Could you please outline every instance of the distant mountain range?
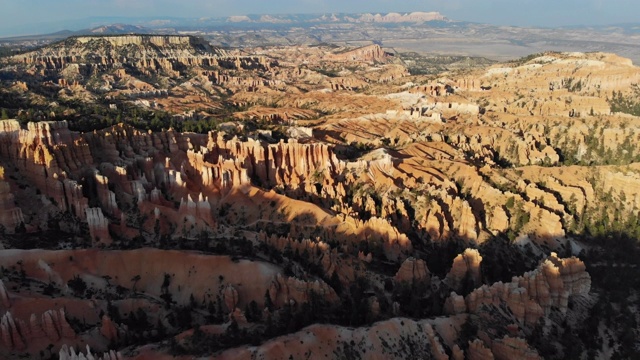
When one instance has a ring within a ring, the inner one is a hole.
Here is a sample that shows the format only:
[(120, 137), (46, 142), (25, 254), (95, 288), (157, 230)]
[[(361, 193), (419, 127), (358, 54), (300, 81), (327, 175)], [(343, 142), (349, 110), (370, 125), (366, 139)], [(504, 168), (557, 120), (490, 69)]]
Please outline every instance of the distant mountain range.
[(411, 13), (379, 13), (373, 14), (369, 13), (359, 14), (328, 14), (304, 16), (294, 15), (279, 15), (233, 16), (225, 18), (225, 22), (234, 22), (267, 23), (279, 24), (286, 23), (290, 24), (299, 23), (397, 23), (422, 23), (432, 21), (444, 21), (448, 20), (444, 16), (437, 12), (413, 12)]
[[(94, 17), (71, 20), (59, 20), (46, 23), (34, 24), (26, 24), (20, 27), (4, 28), (0, 23), (0, 40), (15, 40), (52, 38), (59, 39), (66, 36), (96, 34), (156, 33), (171, 34), (192, 31), (204, 32), (236, 28), (251, 29), (273, 28), (278, 29), (294, 26), (306, 28), (313, 26), (336, 24), (366, 24), (386, 26), (417, 25), (440, 26), (474, 24), (469, 22), (451, 20), (438, 12), (421, 12), (399, 13), (340, 13), (306, 14), (250, 15), (219, 17), (188, 18), (162, 17)], [(593, 29), (599, 31), (603, 31), (609, 28), (617, 28), (631, 34), (640, 34), (640, 24), (636, 23), (589, 26), (575, 26), (559, 27), (555, 29)], [(21, 34), (31, 34), (27, 36), (6, 36), (10, 34)]]
[(112, 25), (107, 25), (94, 28), (89, 31), (90, 33), (95, 34), (117, 34), (138, 33), (142, 33), (149, 32), (150, 29), (141, 26), (124, 24), (114, 24)]
[(332, 44), (348, 46), (361, 46), (373, 43), (402, 52), (407, 51), (444, 55), (485, 57), (494, 60), (506, 60), (546, 51), (611, 52), (629, 58), (640, 64), (640, 24), (622, 24), (603, 26), (579, 26), (548, 28), (501, 26), (452, 20), (437, 12), (412, 12), (408, 13), (346, 13), (267, 15), (248, 15), (211, 18), (144, 18), (102, 17), (39, 25), (43, 27), (67, 28), (71, 30), (52, 32), (45, 35), (35, 35), (0, 39), (0, 51), (24, 52), (71, 36), (137, 34), (194, 35), (202, 37), (214, 46), (236, 48), (263, 46), (274, 46)]
[[(336, 24), (365, 24), (387, 26), (415, 24), (436, 27), (463, 26), (474, 23), (451, 20), (438, 12), (421, 12), (399, 13), (341, 13), (307, 14), (253, 15), (246, 15), (222, 17), (185, 18), (163, 17), (158, 18), (140, 17), (94, 17), (69, 21), (59, 21), (31, 26), (24, 28), (40, 33), (25, 36), (1, 37), (0, 39), (17, 41), (33, 39), (60, 39), (70, 36), (97, 34), (156, 33), (169, 34), (177, 34), (191, 31), (198, 32), (205, 32), (235, 28), (247, 29), (276, 28), (287, 28), (293, 26), (308, 27), (312, 26)], [(632, 34), (640, 34), (640, 24), (631, 23), (594, 26), (580, 26), (560, 27), (556, 29), (592, 29), (598, 31), (603, 31), (613, 27)], [(9, 32), (0, 26), (0, 34)], [(51, 31), (56, 28), (66, 28), (61, 31)], [(23, 32), (23, 29), (14, 29), (14, 31)]]
[[(321, 14), (246, 15), (214, 18), (147, 18), (133, 17), (129, 18), (119, 17), (95, 17), (70, 21), (60, 21), (41, 24), (20, 29), (3, 29), (0, 24), (0, 34), (14, 32), (34, 31), (45, 35), (33, 34), (26, 36), (3, 37), (14, 39), (31, 38), (35, 36), (76, 35), (82, 35), (99, 33), (110, 34), (120, 34), (138, 32), (157, 32), (168, 33), (192, 30), (207, 30), (227, 26), (237, 26), (242, 27), (259, 25), (263, 26), (274, 25), (308, 25), (346, 23), (423, 23), (435, 21), (451, 21), (438, 12), (412, 12), (410, 13), (372, 13), (350, 14), (339, 13)], [(67, 30), (51, 32), (56, 28), (66, 28)]]

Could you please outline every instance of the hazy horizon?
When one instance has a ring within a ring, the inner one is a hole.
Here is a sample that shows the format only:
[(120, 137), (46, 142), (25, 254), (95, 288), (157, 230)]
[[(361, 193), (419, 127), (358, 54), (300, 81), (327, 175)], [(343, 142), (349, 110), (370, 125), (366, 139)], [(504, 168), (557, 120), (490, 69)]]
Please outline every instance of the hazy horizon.
[(28, 0), (0, 0), (0, 7), (4, 10), (0, 16), (0, 37), (48, 33), (65, 30), (81, 30), (86, 24), (88, 19), (97, 17), (160, 18), (213, 18), (237, 15), (260, 14), (348, 13), (371, 12), (375, 13), (427, 11), (436, 11), (453, 20), (486, 23), (496, 25), (551, 27), (579, 25), (592, 26), (638, 22), (636, 15), (640, 9), (640, 2), (629, 0), (614, 0), (606, 2), (602, 0), (566, 0), (561, 2), (549, 0), (488, 0), (480, 2), (476, 0), (399, 0), (354, 0), (350, 1), (326, 0), (287, 0), (272, 2), (253, 0), (238, 1), (224, 0), (194, 0), (188, 1), (166, 0)]

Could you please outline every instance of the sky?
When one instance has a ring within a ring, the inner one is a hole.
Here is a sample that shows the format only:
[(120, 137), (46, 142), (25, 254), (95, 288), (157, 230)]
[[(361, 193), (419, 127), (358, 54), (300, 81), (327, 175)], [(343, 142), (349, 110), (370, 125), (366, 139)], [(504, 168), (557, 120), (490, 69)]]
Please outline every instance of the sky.
[(389, 12), (438, 11), (452, 20), (478, 22), (499, 25), (532, 26), (603, 25), (620, 23), (639, 22), (640, 1), (635, 0), (415, 0), (145, 0), (0, 0), (0, 36), (82, 29), (81, 23), (72, 20), (104, 16), (149, 17), (180, 17), (195, 18), (253, 14), (320, 13), (343, 12)]

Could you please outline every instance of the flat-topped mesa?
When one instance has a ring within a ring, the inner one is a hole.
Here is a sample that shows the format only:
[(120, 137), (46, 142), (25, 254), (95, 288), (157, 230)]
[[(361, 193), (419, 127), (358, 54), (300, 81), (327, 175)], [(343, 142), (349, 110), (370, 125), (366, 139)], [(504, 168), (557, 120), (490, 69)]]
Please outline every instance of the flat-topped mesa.
[[(279, 63), (265, 56), (234, 56), (221, 49), (212, 46), (203, 39), (190, 36), (125, 35), (121, 36), (95, 36), (73, 37), (52, 45), (24, 54), (11, 57), (12, 62), (28, 66), (39, 74), (48, 76), (61, 77), (58, 81), (61, 86), (69, 85), (68, 73), (64, 70), (73, 65), (72, 72), (85, 76), (91, 76), (112, 70), (121, 71), (123, 67), (136, 69), (146, 75), (158, 73), (174, 78), (191, 75), (190, 69), (197, 69), (204, 75), (213, 75), (213, 69), (258, 70), (268, 71)], [(211, 80), (218, 84), (228, 83), (232, 77), (243, 88), (247, 88), (247, 80), (239, 77), (233, 77), (217, 72)], [(282, 87), (286, 86), (285, 81), (267, 80), (261, 79), (272, 86), (278, 84)], [(119, 73), (117, 78), (122, 78), (123, 73)], [(257, 83), (260, 78), (256, 77), (253, 81)]]
[[(162, 47), (169, 45), (189, 45), (195, 43), (198, 38), (184, 35), (121, 35), (117, 36), (84, 36), (72, 38), (82, 44), (97, 40), (103, 40), (109, 42), (112, 46), (140, 45), (151, 44)], [(207, 44), (201, 39), (200, 44)]]
[(438, 12), (415, 12), (403, 14), (397, 13), (392, 13), (385, 14), (362, 14), (357, 20), (364, 22), (370, 22), (393, 23), (406, 23), (411, 22), (418, 23), (432, 21), (443, 21), (447, 19)]
[[(53, 76), (58, 75), (58, 71), (65, 69), (70, 64), (75, 64), (80, 75), (91, 76), (98, 72), (108, 71), (112, 69), (122, 69), (122, 64), (127, 63), (146, 74), (161, 71), (173, 77), (178, 77), (184, 74), (179, 69), (186, 67), (199, 67), (203, 68), (218, 67), (239, 70), (252, 70), (256, 69), (267, 70), (278, 64), (264, 57), (247, 56), (243, 57), (227, 57), (213, 54), (197, 55), (179, 53), (175, 54), (141, 54), (128, 56), (115, 54), (101, 56), (97, 55), (85, 56), (43, 56), (36, 54), (27, 54), (17, 58), (18, 62), (28, 65), (40, 66), (44, 73)], [(202, 74), (208, 76), (212, 82), (221, 85), (235, 85), (239, 87), (248, 88), (252, 83), (284, 87), (286, 83), (280, 80), (269, 80), (253, 78), (246, 79), (219, 73), (215, 74), (209, 70), (203, 70)], [(69, 83), (64, 78), (58, 81), (60, 86), (68, 87)]]
[(226, 54), (213, 47), (203, 38), (185, 35), (142, 35), (120, 35), (98, 36), (86, 36), (72, 37), (29, 54), (43, 54), (45, 55), (63, 53), (69, 53), (69, 55), (74, 55), (92, 50), (94, 54), (99, 55), (104, 51), (107, 55), (112, 50), (119, 51), (119, 48), (126, 48), (130, 51), (133, 47), (147, 49), (153, 52), (159, 51), (159, 52), (175, 50), (186, 50), (195, 55), (222, 55)]

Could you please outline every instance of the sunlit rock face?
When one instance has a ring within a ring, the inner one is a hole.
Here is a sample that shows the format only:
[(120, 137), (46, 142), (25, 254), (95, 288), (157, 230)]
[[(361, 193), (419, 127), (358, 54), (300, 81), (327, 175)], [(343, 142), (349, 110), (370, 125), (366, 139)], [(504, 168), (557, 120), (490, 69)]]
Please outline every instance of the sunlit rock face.
[[(0, 358), (33, 357), (72, 359), (169, 358), (176, 354), (206, 358), (336, 358), (536, 359), (548, 356), (549, 344), (564, 357), (568, 335), (585, 336), (585, 326), (601, 320), (595, 313), (610, 296), (602, 290), (602, 278), (592, 271), (609, 266), (634, 274), (624, 255), (608, 259), (635, 229), (640, 198), (639, 117), (622, 112), (613, 97), (632, 102), (640, 71), (626, 60), (610, 54), (548, 53), (513, 62), (428, 76), (411, 74), (398, 55), (376, 44), (355, 48), (329, 45), (218, 49), (190, 36), (127, 36), (117, 37), (81, 37), (8, 59), (11, 84), (0, 78), (0, 95), (25, 102), (34, 109), (9, 110), (18, 120), (0, 120), (0, 241)], [(411, 22), (439, 18), (435, 13), (368, 15), (353, 22)], [(606, 334), (617, 334), (616, 326), (598, 322)], [(612, 311), (622, 311), (627, 304), (616, 303)]]

